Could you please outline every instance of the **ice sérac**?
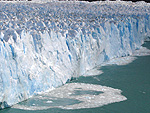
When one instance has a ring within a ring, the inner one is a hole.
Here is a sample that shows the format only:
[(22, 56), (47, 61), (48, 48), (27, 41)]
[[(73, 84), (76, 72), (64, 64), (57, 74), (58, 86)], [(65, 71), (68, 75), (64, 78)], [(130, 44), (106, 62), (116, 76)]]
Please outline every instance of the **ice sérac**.
[(140, 48), (144, 41), (150, 34), (150, 4), (143, 2), (134, 3), (130, 2), (121, 2), (95, 2), (91, 3), (87, 2), (54, 2), (44, 3), (12, 2), (0, 2), (0, 109), (11, 106), (32, 96), (38, 92), (43, 92), (54, 88), (63, 85), (73, 77), (83, 76), (87, 71), (104, 62), (119, 57), (130, 56), (136, 50)]

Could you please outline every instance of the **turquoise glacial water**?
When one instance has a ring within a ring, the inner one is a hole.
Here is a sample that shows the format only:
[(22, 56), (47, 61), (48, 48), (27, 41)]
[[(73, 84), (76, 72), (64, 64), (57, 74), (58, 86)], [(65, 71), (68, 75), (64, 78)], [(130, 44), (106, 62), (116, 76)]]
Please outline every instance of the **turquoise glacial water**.
[[(150, 113), (150, 56), (140, 56), (135, 60), (131, 63), (127, 65), (121, 66), (114, 65), (110, 66), (105, 66), (100, 69), (105, 73), (95, 76), (84, 77), (80, 77), (71, 81), (73, 83), (84, 83), (93, 84), (111, 87), (113, 88), (122, 90), (122, 95), (123, 95), (128, 99), (126, 100), (121, 102), (109, 104), (101, 107), (94, 108), (90, 108), (70, 110), (61, 109), (57, 108), (53, 108), (45, 110), (39, 110), (33, 111), (16, 109), (12, 108), (5, 109), (0, 111), (0, 113), (34, 113), (32, 112), (39, 113)], [(77, 90), (74, 95), (81, 95), (87, 93), (93, 95), (91, 94), (97, 95), (102, 92), (83, 91), (83, 92)], [(69, 102), (66, 104), (70, 104), (79, 103), (73, 100), (68, 100), (64, 99), (64, 100), (57, 100), (59, 104), (64, 104), (64, 101), (65, 101)], [(148, 42), (143, 45), (150, 49), (150, 43)], [(30, 102), (31, 101), (27, 101), (23, 103), (20, 104), (29, 104)]]

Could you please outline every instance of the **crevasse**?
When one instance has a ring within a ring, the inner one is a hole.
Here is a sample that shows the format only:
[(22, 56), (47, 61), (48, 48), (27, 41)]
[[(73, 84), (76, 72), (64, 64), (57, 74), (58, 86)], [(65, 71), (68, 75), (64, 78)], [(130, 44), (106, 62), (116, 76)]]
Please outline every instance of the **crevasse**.
[(62, 85), (71, 79), (71, 77), (77, 77), (85, 74), (87, 71), (104, 62), (119, 57), (130, 56), (136, 50), (140, 48), (144, 41), (150, 34), (149, 32), (150, 28), (150, 5), (143, 2), (136, 3), (128, 2), (96, 2), (92, 3), (84, 2), (52, 2), (40, 4), (38, 3), (32, 3), (24, 2), (18, 3), (0, 3), (0, 74), (0, 109), (11, 106), (32, 96), (38, 92), (46, 91)]

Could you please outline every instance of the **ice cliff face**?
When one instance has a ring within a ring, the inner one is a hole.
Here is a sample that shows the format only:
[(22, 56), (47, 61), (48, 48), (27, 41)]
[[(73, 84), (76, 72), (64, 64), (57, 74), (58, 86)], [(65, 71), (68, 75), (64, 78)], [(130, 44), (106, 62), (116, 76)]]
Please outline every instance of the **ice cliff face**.
[(134, 50), (139, 49), (144, 40), (145, 37), (149, 35), (150, 25), (150, 5), (142, 2), (141, 3), (123, 2), (97, 2), (93, 3), (83, 2), (53, 2), (44, 4), (28, 3), (0, 3), (0, 109), (7, 107), (24, 100), (35, 94), (64, 84), (73, 77), (84, 75), (86, 71), (91, 69), (100, 64), (113, 58), (121, 57), (131, 55)]

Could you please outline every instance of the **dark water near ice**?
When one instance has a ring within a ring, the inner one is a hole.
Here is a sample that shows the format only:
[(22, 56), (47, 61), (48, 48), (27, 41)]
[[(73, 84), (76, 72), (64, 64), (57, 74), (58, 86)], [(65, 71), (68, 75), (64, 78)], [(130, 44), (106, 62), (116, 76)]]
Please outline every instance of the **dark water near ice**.
[[(105, 66), (100, 69), (105, 73), (97, 76), (84, 77), (80, 77), (76, 80), (71, 81), (71, 82), (80, 83), (96, 84), (98, 85), (107, 86), (118, 89), (123, 90), (122, 95), (123, 95), (128, 98), (126, 99), (128, 100), (117, 103), (114, 103), (100, 107), (87, 109), (69, 110), (60, 109), (56, 108), (53, 108), (45, 110), (30, 111), (22, 110), (11, 108), (5, 109), (0, 111), (0, 113), (34, 113), (32, 112), (41, 113), (150, 113), (150, 56), (141, 56), (136, 59), (136, 60), (129, 64), (124, 66), (118, 66), (114, 65), (110, 66)], [(101, 92), (89, 92), (91, 91), (83, 92), (78, 92), (77, 90), (76, 95), (81, 95), (84, 93), (94, 93), (96, 94)], [(150, 44), (149, 42), (145, 44), (143, 45), (150, 49)]]

